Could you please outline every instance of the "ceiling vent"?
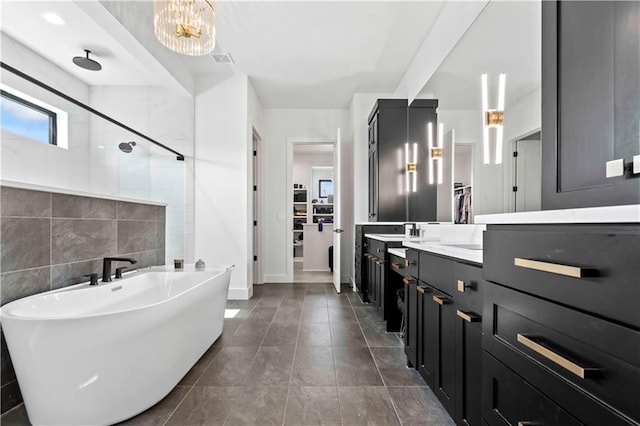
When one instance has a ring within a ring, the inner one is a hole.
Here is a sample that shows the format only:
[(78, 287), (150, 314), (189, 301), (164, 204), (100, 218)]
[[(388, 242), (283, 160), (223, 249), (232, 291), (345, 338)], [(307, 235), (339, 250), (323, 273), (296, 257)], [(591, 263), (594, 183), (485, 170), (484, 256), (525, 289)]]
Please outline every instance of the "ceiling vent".
[(211, 55), (216, 63), (221, 64), (233, 64), (234, 60), (233, 59), (229, 53), (214, 53)]

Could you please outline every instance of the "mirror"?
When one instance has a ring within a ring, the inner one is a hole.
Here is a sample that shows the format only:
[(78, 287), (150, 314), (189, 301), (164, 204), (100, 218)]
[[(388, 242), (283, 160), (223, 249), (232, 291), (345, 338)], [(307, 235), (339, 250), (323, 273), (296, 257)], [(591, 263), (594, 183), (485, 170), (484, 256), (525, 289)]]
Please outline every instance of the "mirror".
[[(447, 138), (443, 157), (450, 179), (445, 179), (439, 192), (438, 220), (460, 223), (472, 223), (474, 215), (535, 210), (540, 210), (540, 139), (541, 117), (541, 1), (525, 1), (521, 2), (490, 2), (423, 88), (419, 98), (434, 98), (439, 100), (438, 121), (444, 124), (445, 134), (455, 130), (455, 137)], [(488, 74), (488, 94), (489, 108), (496, 108), (499, 73), (506, 73), (506, 86), (502, 164), (494, 164), (495, 135), (491, 135), (491, 164), (483, 164), (483, 148), (481, 76), (484, 72)], [(440, 202), (446, 203), (445, 207), (440, 207)]]

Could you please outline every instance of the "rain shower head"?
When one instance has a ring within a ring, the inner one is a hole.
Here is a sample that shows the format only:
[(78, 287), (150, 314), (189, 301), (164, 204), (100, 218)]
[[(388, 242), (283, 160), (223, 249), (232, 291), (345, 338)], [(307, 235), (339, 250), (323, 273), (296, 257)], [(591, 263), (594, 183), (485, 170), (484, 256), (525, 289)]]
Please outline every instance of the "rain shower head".
[(86, 57), (79, 56), (73, 57), (73, 63), (82, 68), (87, 70), (94, 71), (99, 71), (103, 68), (100, 63), (94, 60), (89, 58), (90, 50), (85, 49)]
[(137, 145), (136, 144), (134, 141), (129, 141), (131, 142), (123, 142), (119, 144), (119, 148), (122, 152), (126, 153), (130, 153), (133, 151), (133, 147)]

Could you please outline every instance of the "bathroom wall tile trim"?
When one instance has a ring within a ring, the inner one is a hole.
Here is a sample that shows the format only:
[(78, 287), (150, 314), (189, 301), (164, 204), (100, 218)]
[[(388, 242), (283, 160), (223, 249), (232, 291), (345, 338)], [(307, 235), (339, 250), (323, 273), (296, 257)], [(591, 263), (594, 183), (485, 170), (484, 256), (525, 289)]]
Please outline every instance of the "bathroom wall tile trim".
[[(164, 264), (165, 246), (166, 206), (150, 203), (137, 203), (119, 200), (11, 187), (2, 185), (0, 189), (0, 306), (19, 298), (88, 281), (83, 275), (102, 272), (102, 258), (109, 256), (119, 256), (135, 258), (138, 262), (135, 269)], [(0, 405), (2, 414), (22, 401), (15, 375), (3, 335), (1, 335), (0, 362), (1, 389), (0, 396)]]

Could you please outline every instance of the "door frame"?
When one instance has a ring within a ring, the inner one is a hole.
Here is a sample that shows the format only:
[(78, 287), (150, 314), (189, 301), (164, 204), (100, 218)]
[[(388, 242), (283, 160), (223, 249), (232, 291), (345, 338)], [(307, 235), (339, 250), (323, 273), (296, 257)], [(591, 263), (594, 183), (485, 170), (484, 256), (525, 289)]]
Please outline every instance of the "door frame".
[(542, 137), (541, 128), (537, 128), (522, 134), (509, 140), (504, 146), (503, 150), (503, 155), (506, 155), (509, 160), (509, 167), (503, 167), (503, 181), (504, 185), (503, 190), (503, 207), (506, 207), (505, 212), (515, 212), (515, 200), (512, 189), (515, 179), (515, 172), (513, 156), (514, 148), (514, 143), (521, 140), (528, 140), (529, 137), (539, 132), (541, 133), (540, 144), (542, 144)]
[(291, 207), (293, 204), (293, 183), (294, 145), (325, 145), (330, 144), (334, 146), (334, 151), (337, 143), (335, 139), (324, 137), (287, 137), (287, 143), (286, 162), (287, 166), (286, 175), (286, 189), (287, 193), (286, 200), (286, 240), (286, 277), (285, 282), (294, 282), (293, 238), (290, 237), (293, 226), (293, 216)]
[[(262, 189), (263, 179), (263, 140), (256, 128), (252, 126), (252, 150), (257, 151), (257, 155), (253, 159), (255, 166), (252, 170), (253, 180), (252, 185), (257, 185), (257, 194), (253, 194), (253, 219), (258, 224), (254, 227), (251, 223), (252, 234), (253, 238), (253, 253), (251, 256), (251, 262), (253, 262), (253, 284), (264, 284), (263, 263), (263, 253), (264, 229), (262, 225), (263, 218), (264, 192)], [(253, 256), (257, 256), (257, 261), (253, 261)]]

